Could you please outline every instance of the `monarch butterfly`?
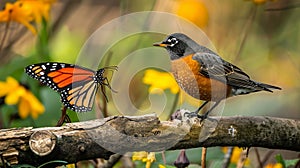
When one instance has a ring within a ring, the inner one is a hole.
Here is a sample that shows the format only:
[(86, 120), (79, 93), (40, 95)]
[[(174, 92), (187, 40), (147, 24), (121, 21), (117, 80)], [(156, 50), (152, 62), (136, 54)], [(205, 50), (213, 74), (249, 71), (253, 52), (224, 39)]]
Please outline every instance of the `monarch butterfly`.
[(101, 90), (107, 101), (107, 98), (104, 92), (104, 85), (111, 89), (107, 77), (103, 76), (105, 69), (110, 69), (117, 70), (117, 67), (115, 66), (100, 68), (99, 70), (95, 71), (76, 65), (64, 63), (54, 62), (47, 62), (45, 63), (41, 63), (30, 65), (25, 68), (25, 72), (30, 76), (38, 80), (42, 83), (47, 85), (54, 90), (60, 93), (61, 100), (65, 107), (77, 112), (82, 112), (91, 111), (93, 106), (94, 98), (99, 86), (101, 86)]

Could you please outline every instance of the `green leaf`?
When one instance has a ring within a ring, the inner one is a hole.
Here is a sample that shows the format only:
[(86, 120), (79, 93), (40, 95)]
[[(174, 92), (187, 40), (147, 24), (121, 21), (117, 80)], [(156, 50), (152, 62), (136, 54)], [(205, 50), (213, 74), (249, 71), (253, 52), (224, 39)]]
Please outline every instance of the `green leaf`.
[(300, 159), (293, 159), (291, 160), (285, 160), (286, 167), (288, 167), (292, 166), (292, 167), (296, 165), (299, 161)]
[(281, 154), (279, 154), (275, 156), (276, 161), (284, 166), (282, 167), (285, 168), (292, 166), (295, 166), (298, 162), (300, 159), (285, 160), (283, 158)]
[(49, 61), (50, 59), (50, 52), (48, 42), (49, 44), (49, 37), (48, 22), (43, 18), (42, 22), (42, 26), (39, 33), (38, 38), (37, 45), (36, 43), (37, 55), (44, 58), (42, 59), (45, 61)]
[(275, 157), (276, 161), (281, 164), (282, 164), (283, 168), (286, 168), (286, 165), (284, 160), (281, 154), (277, 154)]
[(39, 87), (39, 88), (36, 95), (40, 97), (39, 101), (40, 100), (41, 101), (45, 108), (45, 112), (38, 117), (35, 121), (36, 125), (39, 127), (51, 126), (55, 126), (57, 122), (61, 116), (61, 109), (62, 103), (61, 103), (59, 94), (46, 86), (44, 87)]
[(160, 164), (161, 165), (162, 165), (166, 168), (177, 168), (174, 166), (170, 165), (166, 165), (162, 163), (155, 162), (151, 164), (151, 168), (158, 168)]
[(25, 58), (20, 56), (15, 56), (9, 63), (0, 66), (0, 80), (2, 81), (6, 80), (6, 77), (11, 76), (13, 77), (20, 82), (21, 77), (24, 75), (24, 68), (28, 63), (28, 59)]

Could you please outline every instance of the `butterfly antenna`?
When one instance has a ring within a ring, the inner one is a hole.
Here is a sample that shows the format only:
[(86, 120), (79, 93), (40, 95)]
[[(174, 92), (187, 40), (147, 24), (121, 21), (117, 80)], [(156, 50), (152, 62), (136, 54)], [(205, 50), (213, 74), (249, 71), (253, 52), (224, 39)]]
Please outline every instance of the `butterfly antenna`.
[(108, 66), (106, 67), (105, 67), (102, 69), (106, 69), (118, 71), (118, 66)]

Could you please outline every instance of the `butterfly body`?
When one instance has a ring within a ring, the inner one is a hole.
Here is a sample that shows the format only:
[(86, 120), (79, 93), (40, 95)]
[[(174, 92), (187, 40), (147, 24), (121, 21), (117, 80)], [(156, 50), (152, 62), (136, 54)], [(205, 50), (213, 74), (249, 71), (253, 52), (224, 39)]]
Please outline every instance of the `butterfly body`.
[[(48, 62), (44, 63), (41, 63), (30, 65), (25, 68), (25, 72), (30, 76), (38, 80), (42, 83), (47, 85), (52, 89), (60, 93), (61, 97), (61, 100), (65, 107), (77, 112), (82, 112), (91, 111), (93, 106), (94, 99), (97, 91), (99, 87), (104, 85), (110, 87), (108, 81), (106, 77), (104, 77), (105, 68), (102, 68), (96, 71), (91, 70), (87, 68), (72, 64), (61, 63), (57, 62)], [(103, 90), (102, 88), (102, 93), (104, 93)]]

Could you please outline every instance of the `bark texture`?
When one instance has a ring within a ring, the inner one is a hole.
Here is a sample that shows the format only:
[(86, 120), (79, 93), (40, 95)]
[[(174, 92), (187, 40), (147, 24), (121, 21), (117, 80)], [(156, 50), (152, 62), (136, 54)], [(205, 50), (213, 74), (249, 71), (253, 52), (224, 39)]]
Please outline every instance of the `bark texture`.
[(225, 146), (254, 147), (261, 147), (273, 149), (282, 149), (296, 151), (300, 151), (300, 121), (296, 120), (270, 117), (244, 117), (240, 116), (230, 117), (210, 117), (202, 121), (197, 118), (193, 118), (184, 120), (161, 121), (154, 115), (147, 115), (134, 117), (128, 116), (115, 116), (102, 119), (67, 124), (61, 127), (30, 128), (32, 127), (22, 128), (4, 129), (0, 130), (0, 152), (1, 158), (0, 163), (5, 162), (12, 165), (17, 164), (25, 164), (37, 165), (54, 160), (61, 160), (73, 163), (82, 160), (97, 158), (103, 158), (108, 159), (113, 153), (123, 154), (127, 152), (140, 151), (158, 151), (202, 147)]

